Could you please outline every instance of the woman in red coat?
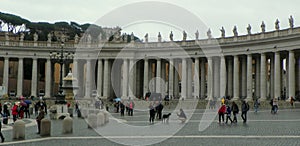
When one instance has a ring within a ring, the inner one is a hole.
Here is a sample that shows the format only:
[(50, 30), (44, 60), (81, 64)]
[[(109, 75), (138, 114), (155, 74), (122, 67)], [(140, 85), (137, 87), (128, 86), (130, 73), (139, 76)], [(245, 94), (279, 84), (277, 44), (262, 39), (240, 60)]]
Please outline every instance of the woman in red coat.
[(12, 108), (13, 121), (15, 122), (17, 120), (18, 112), (18, 106), (19, 105), (15, 104), (14, 105)]
[(226, 107), (225, 104), (221, 104), (223, 105), (219, 108), (218, 112), (219, 116), (219, 123), (221, 123), (221, 117), (224, 124), (224, 115), (226, 111)]

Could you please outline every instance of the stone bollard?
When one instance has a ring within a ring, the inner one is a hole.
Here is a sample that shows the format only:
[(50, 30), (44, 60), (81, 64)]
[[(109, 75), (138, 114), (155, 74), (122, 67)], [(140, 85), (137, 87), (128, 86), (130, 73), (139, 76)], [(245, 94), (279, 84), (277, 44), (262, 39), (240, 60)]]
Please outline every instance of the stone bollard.
[(109, 121), (109, 112), (105, 110), (103, 112), (105, 119), (105, 123), (108, 123)]
[(51, 134), (51, 121), (48, 119), (45, 118), (41, 120), (41, 128), (40, 135), (43, 136), (50, 136)]
[(22, 120), (18, 120), (14, 123), (13, 128), (13, 139), (25, 139), (25, 122)]
[(103, 112), (99, 112), (97, 115), (97, 126), (103, 126), (105, 123), (105, 116)]
[(88, 109), (83, 108), (82, 110), (81, 108), (81, 114), (82, 118), (87, 118), (88, 116)]
[(94, 114), (89, 114), (88, 117), (88, 128), (97, 128), (97, 116)]
[(62, 126), (63, 134), (68, 134), (73, 132), (73, 119), (71, 117), (67, 116), (68, 117), (64, 118), (63, 123), (63, 128)]

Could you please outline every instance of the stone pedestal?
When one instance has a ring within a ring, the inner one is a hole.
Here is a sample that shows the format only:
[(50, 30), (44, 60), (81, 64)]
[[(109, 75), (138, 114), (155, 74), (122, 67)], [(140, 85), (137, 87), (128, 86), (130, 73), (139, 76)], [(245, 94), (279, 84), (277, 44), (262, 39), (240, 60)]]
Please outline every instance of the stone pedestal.
[(18, 120), (14, 123), (13, 128), (13, 139), (25, 139), (25, 122), (22, 120)]
[(41, 128), (40, 135), (43, 136), (50, 136), (51, 134), (51, 121), (48, 119), (45, 118), (41, 120)]
[(68, 116), (69, 117), (66, 117), (63, 121), (63, 125), (62, 130), (63, 128), (63, 134), (68, 134), (73, 132), (73, 119), (72, 118)]
[(96, 114), (89, 114), (88, 117), (88, 128), (97, 128), (97, 118)]

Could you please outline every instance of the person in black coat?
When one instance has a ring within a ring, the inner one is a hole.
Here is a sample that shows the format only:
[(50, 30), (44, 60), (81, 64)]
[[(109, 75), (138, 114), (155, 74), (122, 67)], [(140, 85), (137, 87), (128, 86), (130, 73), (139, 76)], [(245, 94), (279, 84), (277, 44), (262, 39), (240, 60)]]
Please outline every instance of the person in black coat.
[(149, 120), (150, 124), (153, 123), (154, 123), (155, 113), (156, 112), (155, 109), (151, 103), (150, 102), (149, 111), (150, 116)]
[(239, 113), (239, 109), (236, 103), (235, 103), (233, 100), (231, 109), (234, 117), (233, 118), (233, 123), (237, 123), (237, 119), (236, 115)]

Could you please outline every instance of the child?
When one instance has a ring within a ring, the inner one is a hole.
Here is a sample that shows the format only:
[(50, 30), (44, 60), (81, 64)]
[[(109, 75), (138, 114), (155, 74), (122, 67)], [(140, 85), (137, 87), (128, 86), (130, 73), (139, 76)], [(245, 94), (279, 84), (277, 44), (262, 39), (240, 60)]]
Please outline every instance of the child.
[(231, 122), (232, 123), (233, 122), (231, 118), (231, 110), (230, 106), (227, 106), (226, 113), (226, 123), (225, 121), (226, 125), (228, 122), (228, 118)]

